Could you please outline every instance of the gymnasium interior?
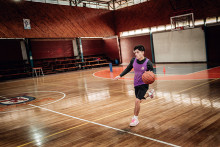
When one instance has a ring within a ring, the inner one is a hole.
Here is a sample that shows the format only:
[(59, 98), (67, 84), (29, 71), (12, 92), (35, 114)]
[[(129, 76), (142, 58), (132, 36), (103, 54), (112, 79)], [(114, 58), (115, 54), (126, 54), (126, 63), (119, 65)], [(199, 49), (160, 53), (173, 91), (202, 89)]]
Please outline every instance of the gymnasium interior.
[[(220, 0), (214, 0), (85, 0), (0, 0), (0, 119), (0, 147), (16, 147), (30, 146), (45, 147), (52, 146), (56, 147), (95, 146), (103, 147), (108, 146), (146, 146), (153, 147), (176, 146), (191, 147), (195, 146), (208, 147), (215, 147), (220, 146), (220, 52), (219, 44), (220, 38)], [(153, 63), (155, 81), (148, 86), (155, 91), (153, 99), (147, 98), (141, 105), (139, 117), (140, 123), (134, 127), (129, 126), (134, 109), (135, 94), (134, 87), (134, 69), (118, 80), (113, 79), (124, 71), (134, 56), (133, 50), (136, 45), (143, 45), (145, 49), (144, 55)]]

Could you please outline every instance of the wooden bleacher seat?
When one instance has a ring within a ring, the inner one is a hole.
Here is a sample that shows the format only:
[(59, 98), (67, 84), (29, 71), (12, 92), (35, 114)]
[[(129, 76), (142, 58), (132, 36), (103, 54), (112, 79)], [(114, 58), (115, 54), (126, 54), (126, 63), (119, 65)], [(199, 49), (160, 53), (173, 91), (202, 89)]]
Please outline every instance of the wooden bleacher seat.
[(104, 66), (109, 65), (109, 61), (107, 60), (105, 56), (99, 55), (97, 56), (92, 56), (86, 57), (84, 58), (86, 62), (88, 62), (87, 66), (88, 65), (90, 65), (90, 67), (94, 67), (95, 68)]
[[(73, 57), (54, 58), (46, 59), (42, 59), (34, 60), (34, 66), (37, 67), (37, 66), (42, 67), (42, 69), (45, 75), (47, 74), (51, 74), (61, 72), (72, 71), (82, 69), (96, 68), (104, 66), (109, 65), (107, 58), (103, 55), (93, 55), (95, 56), (90, 56), (84, 57), (84, 61), (83, 63), (81, 58), (77, 59)], [(15, 67), (15, 63), (13, 63), (12, 66), (8, 66), (4, 68), (1, 67), (0, 72), (1, 77), (0, 79), (7, 79), (23, 77), (27, 77), (32, 75), (32, 71), (31, 70), (30, 65), (27, 67), (23, 67), (23, 63), (21, 64), (17, 64)]]
[(30, 72), (29, 68), (30, 69), (28, 64), (26, 64), (26, 61), (12, 61), (10, 62), (1, 63), (0, 66), (0, 73), (1, 77), (0, 80), (5, 80), (17, 78), (25, 77), (29, 76), (29, 70)]

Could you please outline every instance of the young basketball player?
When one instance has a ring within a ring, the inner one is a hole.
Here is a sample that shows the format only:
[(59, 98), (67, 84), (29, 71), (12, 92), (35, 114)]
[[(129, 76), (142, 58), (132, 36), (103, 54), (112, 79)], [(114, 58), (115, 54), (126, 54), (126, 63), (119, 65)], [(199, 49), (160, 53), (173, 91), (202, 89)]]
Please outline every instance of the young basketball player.
[(142, 80), (142, 74), (146, 71), (153, 71), (153, 66), (151, 61), (145, 57), (144, 56), (145, 49), (144, 46), (140, 45), (136, 46), (135, 46), (134, 50), (135, 58), (131, 59), (130, 63), (127, 67), (120, 75), (115, 77), (116, 81), (117, 80), (128, 73), (129, 72), (134, 68), (135, 75), (134, 76), (134, 85), (136, 98), (135, 101), (134, 115), (130, 124), (130, 126), (136, 126), (139, 122), (138, 117), (140, 110), (140, 103), (145, 99), (148, 97), (153, 98), (153, 94), (154, 90), (152, 89), (147, 92), (149, 87), (149, 85), (144, 83)]

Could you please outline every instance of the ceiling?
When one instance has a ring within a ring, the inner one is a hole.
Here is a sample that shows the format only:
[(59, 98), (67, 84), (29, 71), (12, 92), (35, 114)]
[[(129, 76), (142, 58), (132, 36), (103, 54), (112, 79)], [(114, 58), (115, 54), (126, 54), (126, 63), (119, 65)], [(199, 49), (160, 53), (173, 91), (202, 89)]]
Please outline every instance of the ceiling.
[[(152, 0), (24, 0), (27, 1), (35, 2), (48, 3), (62, 5), (76, 6), (79, 7), (85, 7), (99, 9), (117, 10), (118, 9), (123, 8), (137, 4), (149, 1), (154, 1)], [(192, 8), (192, 0), (167, 0), (167, 1), (172, 7), (174, 11), (181, 9)], [(21, 0), (13, 0), (16, 1), (23, 1)]]
[[(27, 1), (35, 2), (48, 3), (62, 5), (66, 5), (82, 7), (86, 7), (98, 9), (103, 9), (114, 10), (130, 6), (147, 1), (151, 1), (149, 0), (24, 0)], [(18, 1), (20, 0), (16, 0), (14, 1)]]

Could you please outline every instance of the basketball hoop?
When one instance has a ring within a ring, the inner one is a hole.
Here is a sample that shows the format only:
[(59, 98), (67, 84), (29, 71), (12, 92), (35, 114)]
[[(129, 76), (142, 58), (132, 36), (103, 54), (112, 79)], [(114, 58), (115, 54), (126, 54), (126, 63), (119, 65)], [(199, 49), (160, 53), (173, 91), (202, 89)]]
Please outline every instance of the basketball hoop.
[(194, 28), (194, 18), (193, 13), (188, 13), (190, 14), (185, 14), (176, 16), (170, 17), (171, 25), (171, 30), (182, 30), (192, 28)]
[(176, 30), (184, 30), (184, 27), (176, 27), (175, 31)]

